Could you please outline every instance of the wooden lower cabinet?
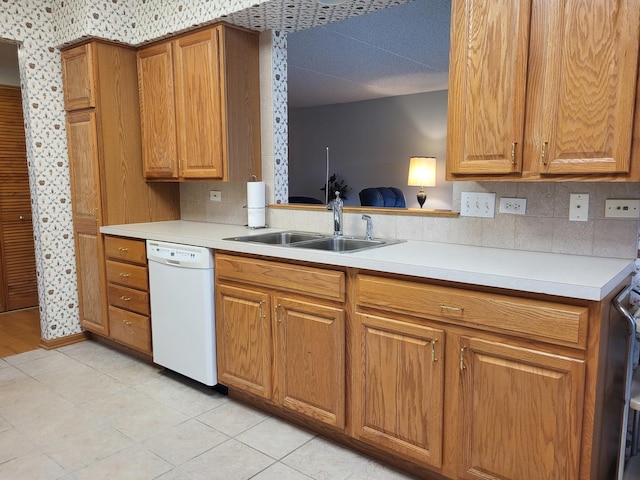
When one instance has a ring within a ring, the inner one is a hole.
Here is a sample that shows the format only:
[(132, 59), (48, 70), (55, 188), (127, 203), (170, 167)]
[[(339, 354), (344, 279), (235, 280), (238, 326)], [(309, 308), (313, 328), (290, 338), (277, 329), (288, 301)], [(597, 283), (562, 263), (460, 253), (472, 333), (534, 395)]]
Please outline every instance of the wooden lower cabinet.
[[(216, 321), (218, 368), (218, 378), (220, 383), (264, 399), (285, 409), (342, 430), (345, 425), (345, 313), (343, 305), (306, 295), (291, 294), (291, 290), (311, 290), (317, 288), (317, 282), (305, 283), (309, 280), (328, 277), (336, 280), (335, 291), (344, 299), (344, 273), (321, 269), (221, 254), (216, 256)], [(282, 289), (273, 286), (291, 284), (290, 292), (285, 295)]]
[(444, 330), (399, 319), (357, 313), (354, 318), (354, 331), (352, 364), (354, 373), (352, 411), (353, 434), (358, 439), (422, 464), (439, 468), (442, 463), (444, 361)]
[[(92, 332), (102, 335), (109, 335), (109, 327), (103, 292), (106, 280), (103, 251), (103, 241), (96, 224), (91, 226), (91, 222), (82, 222), (74, 221), (74, 227), (78, 288), (80, 312), (80, 320), (82, 327)], [(85, 225), (89, 228), (84, 229)]]
[(225, 253), (216, 253), (218, 378), (240, 397), (393, 464), (425, 479), (478, 480), (600, 480), (612, 477), (616, 461), (622, 389), (620, 373), (623, 369), (626, 327), (616, 320), (611, 302), (616, 292), (599, 302), (504, 291), (351, 269), (338, 270)]
[(104, 237), (108, 309), (109, 338), (121, 344), (148, 355), (152, 353), (151, 328), (149, 294), (148, 269), (146, 254), (146, 245), (144, 240), (130, 239), (108, 235)]
[(234, 387), (269, 400), (272, 396), (271, 370), (273, 354), (272, 347), (270, 298), (267, 293), (248, 287), (235, 287), (224, 285), (216, 285), (216, 331), (218, 378), (219, 382), (230, 387)]
[(459, 478), (472, 480), (539, 479), (577, 479), (579, 472), (585, 365), (582, 360), (469, 336), (459, 337), (461, 392), (458, 402), (462, 427), (459, 442)]
[(343, 308), (319, 304), (306, 300), (276, 296), (275, 309), (275, 348), (277, 361), (278, 395), (278, 403), (284, 407), (322, 422), (343, 429), (345, 424), (345, 312)]

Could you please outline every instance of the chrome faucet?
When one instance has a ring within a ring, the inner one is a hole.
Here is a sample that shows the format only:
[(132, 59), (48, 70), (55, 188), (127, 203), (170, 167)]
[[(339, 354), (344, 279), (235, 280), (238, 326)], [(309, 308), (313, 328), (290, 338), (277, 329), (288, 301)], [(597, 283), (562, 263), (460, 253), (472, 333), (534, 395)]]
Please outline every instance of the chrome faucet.
[(365, 239), (368, 240), (372, 240), (372, 219), (370, 215), (363, 214), (362, 217), (363, 220), (366, 220), (366, 228)]
[(333, 203), (334, 234), (336, 236), (343, 236), (343, 201), (340, 197), (340, 192), (336, 190), (335, 195), (336, 197)]

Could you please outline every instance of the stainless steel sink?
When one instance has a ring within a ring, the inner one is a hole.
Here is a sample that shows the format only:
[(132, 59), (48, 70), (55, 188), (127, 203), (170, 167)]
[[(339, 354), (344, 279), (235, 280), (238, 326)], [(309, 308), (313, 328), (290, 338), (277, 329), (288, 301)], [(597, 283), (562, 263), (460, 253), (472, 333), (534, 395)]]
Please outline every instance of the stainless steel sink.
[(324, 235), (319, 233), (292, 231), (284, 231), (234, 237), (224, 239), (234, 241), (275, 245), (296, 248), (302, 248), (343, 253), (346, 252), (354, 252), (399, 243), (405, 240), (385, 239), (369, 239), (354, 237), (342, 236)]
[(225, 239), (228, 240), (275, 245), (287, 245), (303, 241), (306, 241), (325, 237), (322, 234), (309, 232), (285, 231), (283, 232), (274, 232), (251, 235), (241, 236)]
[(370, 240), (360, 238), (331, 236), (319, 239), (306, 241), (291, 245), (291, 247), (312, 249), (319, 250), (339, 252), (352, 252), (381, 246), (389, 244), (387, 241), (374, 239)]

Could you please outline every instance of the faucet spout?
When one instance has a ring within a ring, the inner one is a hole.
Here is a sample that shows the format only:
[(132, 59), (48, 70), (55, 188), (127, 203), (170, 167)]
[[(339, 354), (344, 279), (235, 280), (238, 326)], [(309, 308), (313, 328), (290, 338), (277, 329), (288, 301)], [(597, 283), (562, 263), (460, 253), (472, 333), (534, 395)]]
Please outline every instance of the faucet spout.
[(372, 240), (372, 219), (370, 215), (362, 214), (362, 219), (366, 221), (366, 228), (365, 239), (368, 240)]
[(336, 190), (335, 195), (336, 197), (333, 204), (334, 236), (343, 236), (343, 201), (340, 197), (340, 192)]

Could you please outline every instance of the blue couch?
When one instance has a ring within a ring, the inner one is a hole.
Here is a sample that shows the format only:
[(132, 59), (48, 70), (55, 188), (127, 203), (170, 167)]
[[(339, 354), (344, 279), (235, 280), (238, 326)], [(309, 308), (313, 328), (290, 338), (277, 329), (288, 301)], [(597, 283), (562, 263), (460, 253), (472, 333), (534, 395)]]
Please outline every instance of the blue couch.
[(394, 187), (372, 187), (361, 190), (359, 194), (361, 206), (384, 207), (406, 208), (406, 204), (403, 192), (399, 189)]

